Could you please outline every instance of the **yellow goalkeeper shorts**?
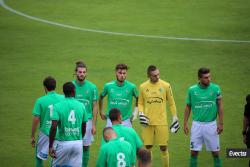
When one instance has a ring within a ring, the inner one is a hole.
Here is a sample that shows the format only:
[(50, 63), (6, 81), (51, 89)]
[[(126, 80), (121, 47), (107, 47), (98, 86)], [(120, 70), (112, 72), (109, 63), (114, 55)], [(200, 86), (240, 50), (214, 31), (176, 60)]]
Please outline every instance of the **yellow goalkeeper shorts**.
[(169, 137), (168, 126), (164, 125), (150, 125), (146, 127), (142, 127), (141, 131), (142, 133), (142, 138), (144, 145), (152, 145), (156, 144), (162, 146), (160, 145), (167, 146), (168, 144)]

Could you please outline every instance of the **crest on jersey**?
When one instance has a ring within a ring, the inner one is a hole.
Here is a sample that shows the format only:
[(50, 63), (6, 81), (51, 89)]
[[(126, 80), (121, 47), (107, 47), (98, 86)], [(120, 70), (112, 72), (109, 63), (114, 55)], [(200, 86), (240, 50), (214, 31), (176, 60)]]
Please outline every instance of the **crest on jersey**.
[(164, 92), (164, 88), (160, 87), (162, 88), (159, 88), (159, 92), (163, 93)]

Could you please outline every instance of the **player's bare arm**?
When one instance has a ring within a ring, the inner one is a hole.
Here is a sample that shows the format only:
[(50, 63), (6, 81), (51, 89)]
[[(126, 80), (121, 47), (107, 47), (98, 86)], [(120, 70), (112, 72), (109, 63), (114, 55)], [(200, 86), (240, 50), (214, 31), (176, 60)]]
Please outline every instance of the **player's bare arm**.
[(86, 122), (82, 122), (82, 139), (85, 135), (86, 131), (86, 125), (87, 127)]
[(54, 120), (52, 120), (52, 123), (49, 136), (49, 153), (52, 158), (56, 158), (55, 150), (53, 148), (53, 144), (54, 142), (57, 129), (58, 121)]
[(130, 120), (132, 122), (137, 119), (138, 111), (138, 97), (135, 97), (136, 101), (135, 103), (135, 107), (131, 117)]
[(223, 130), (223, 121), (224, 113), (223, 109), (222, 98), (220, 98), (217, 100), (218, 110), (218, 117), (219, 121), (218, 119), (218, 125), (217, 130), (218, 134), (221, 134)]
[(184, 132), (187, 136), (189, 132), (188, 122), (189, 116), (190, 116), (191, 108), (189, 105), (188, 105), (186, 105), (184, 117)]
[(99, 106), (100, 116), (102, 120), (106, 120), (107, 118), (103, 112), (103, 102), (104, 96), (100, 95), (99, 104)]
[(35, 139), (35, 135), (37, 127), (40, 121), (40, 118), (36, 116), (33, 117), (32, 127), (31, 138), (30, 142), (32, 147), (35, 147), (36, 144)]
[(96, 126), (98, 111), (98, 103), (99, 102), (95, 101), (93, 103), (93, 120), (91, 132), (93, 135), (96, 133)]

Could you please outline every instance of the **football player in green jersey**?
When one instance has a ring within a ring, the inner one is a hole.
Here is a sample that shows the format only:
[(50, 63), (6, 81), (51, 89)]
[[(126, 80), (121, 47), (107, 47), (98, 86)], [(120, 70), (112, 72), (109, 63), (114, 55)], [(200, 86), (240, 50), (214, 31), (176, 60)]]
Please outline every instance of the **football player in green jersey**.
[[(197, 167), (197, 160), (198, 152), (202, 150), (202, 145), (205, 144), (207, 151), (211, 151), (214, 161), (214, 167), (221, 167), (221, 161), (219, 157), (219, 152), (220, 148), (219, 141), (219, 134), (221, 134), (223, 130), (223, 113), (222, 98), (221, 91), (219, 86), (211, 82), (211, 77), (209, 68), (202, 68), (198, 69), (198, 75), (199, 83), (189, 87), (188, 92), (184, 117), (184, 131), (187, 136), (188, 132), (189, 134), (188, 119), (192, 110), (192, 124), (190, 140), (190, 148), (191, 152), (190, 163), (190, 167)], [(218, 124), (215, 122), (218, 114)]]
[(86, 129), (86, 133), (83, 140), (83, 167), (87, 167), (89, 159), (89, 146), (90, 146), (93, 139), (93, 136), (96, 132), (96, 122), (98, 111), (98, 102), (97, 104), (98, 98), (98, 91), (96, 85), (86, 79), (87, 73), (87, 67), (85, 63), (81, 61), (78, 61), (75, 68), (76, 80), (72, 81), (76, 88), (76, 93), (75, 97), (76, 99), (84, 104), (88, 115), (88, 120)]
[[(44, 166), (43, 165), (43, 160), (45, 160), (48, 158), (49, 142), (49, 136), (48, 138), (50, 127), (51, 127), (52, 111), (55, 104), (64, 99), (64, 95), (60, 95), (55, 92), (56, 85), (56, 81), (53, 77), (49, 76), (44, 79), (43, 84), (46, 95), (45, 95), (41, 97), (36, 100), (34, 108), (32, 112), (33, 118), (32, 128), (31, 139), (31, 143), (32, 147), (36, 147), (36, 167)], [(39, 136), (36, 145), (35, 134), (38, 124), (40, 124), (39, 131)]]
[(111, 109), (109, 113), (109, 117), (112, 123), (112, 127), (116, 133), (119, 138), (123, 138), (123, 139), (131, 144), (133, 151), (133, 165), (135, 165), (136, 161), (136, 157), (138, 150), (140, 150), (142, 148), (143, 144), (139, 136), (133, 128), (125, 127), (127, 126), (122, 125), (122, 118), (121, 113), (119, 109), (114, 108), (112, 109)]
[(99, 152), (98, 158), (96, 163), (96, 167), (132, 167), (132, 165), (133, 153), (131, 145), (126, 141), (119, 138), (117, 138), (117, 135), (114, 130), (110, 127), (106, 127), (103, 131), (103, 136), (105, 140), (107, 143), (103, 145), (102, 146)]
[[(131, 121), (135, 120), (136, 117), (138, 112), (137, 104), (138, 102), (138, 91), (135, 84), (132, 83), (126, 80), (127, 73), (128, 67), (126, 64), (117, 64), (115, 69), (116, 75), (116, 80), (106, 83), (100, 96), (99, 104), (100, 114), (102, 120), (107, 120), (106, 126), (111, 128), (112, 124), (109, 118), (109, 113), (110, 109), (114, 108), (118, 108), (121, 111), (122, 115), (122, 124), (129, 127), (132, 127)], [(103, 100), (106, 95), (108, 96), (106, 114), (103, 113)], [(136, 102), (134, 111), (132, 114), (132, 106), (133, 96), (136, 100)]]
[[(65, 99), (55, 105), (53, 112), (52, 125), (50, 130), (49, 141), (49, 151), (50, 155), (53, 159), (52, 162), (52, 166), (67, 166), (82, 167), (82, 150), (83, 146), (82, 138), (84, 137), (86, 129), (86, 122), (88, 121), (88, 117), (86, 112), (85, 107), (82, 103), (75, 99), (75, 87), (72, 82), (68, 82), (63, 85), (63, 91), (65, 95)], [(58, 140), (55, 147), (52, 147), (54, 142), (55, 136), (57, 129), (58, 126)]]

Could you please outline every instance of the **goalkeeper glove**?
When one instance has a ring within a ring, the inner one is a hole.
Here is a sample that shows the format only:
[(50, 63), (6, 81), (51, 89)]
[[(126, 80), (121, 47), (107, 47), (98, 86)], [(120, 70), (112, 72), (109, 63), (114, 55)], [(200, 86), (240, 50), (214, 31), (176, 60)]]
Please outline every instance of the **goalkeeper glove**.
[(149, 118), (145, 116), (143, 112), (139, 112), (140, 123), (141, 125), (148, 126), (149, 124)]
[(177, 133), (177, 132), (180, 128), (180, 127), (177, 116), (173, 116), (173, 121), (170, 127), (171, 132), (173, 133)]
[(138, 107), (135, 107), (134, 110), (133, 115), (132, 113), (131, 121), (133, 121), (137, 119), (138, 109)]

